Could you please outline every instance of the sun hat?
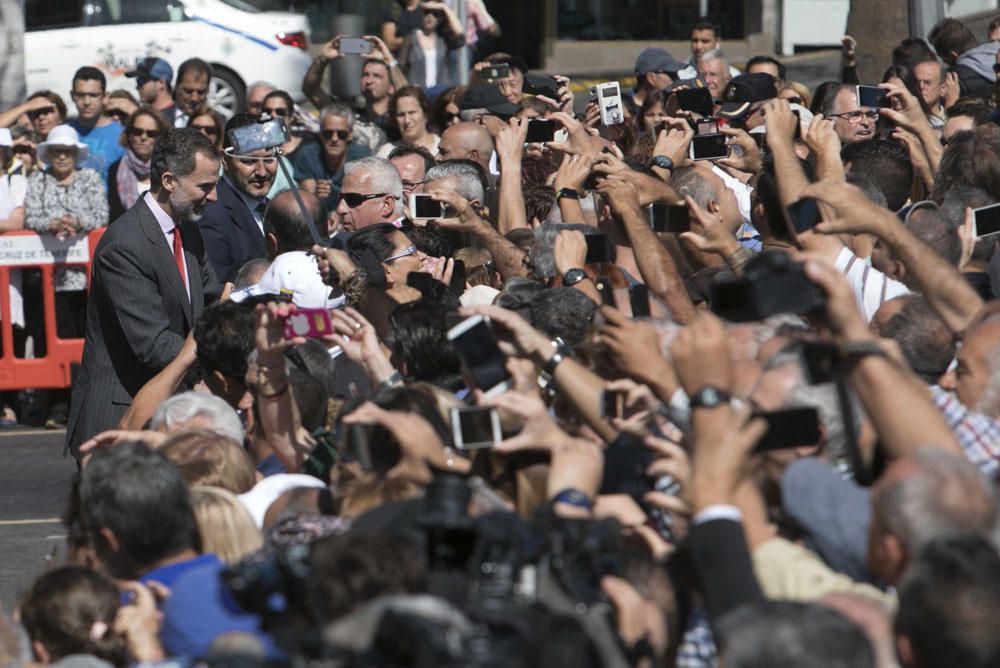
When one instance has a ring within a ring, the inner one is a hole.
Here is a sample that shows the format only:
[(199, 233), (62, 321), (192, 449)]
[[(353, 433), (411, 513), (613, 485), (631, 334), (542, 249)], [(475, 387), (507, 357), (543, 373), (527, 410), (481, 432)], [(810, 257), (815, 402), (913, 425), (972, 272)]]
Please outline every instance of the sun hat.
[(73, 147), (77, 149), (75, 165), (79, 167), (82, 162), (86, 160), (89, 154), (89, 147), (84, 143), (80, 141), (77, 131), (67, 123), (55, 126), (51, 129), (45, 141), (37, 145), (36, 154), (39, 160), (44, 163), (49, 163), (48, 152), (51, 147), (62, 146)]

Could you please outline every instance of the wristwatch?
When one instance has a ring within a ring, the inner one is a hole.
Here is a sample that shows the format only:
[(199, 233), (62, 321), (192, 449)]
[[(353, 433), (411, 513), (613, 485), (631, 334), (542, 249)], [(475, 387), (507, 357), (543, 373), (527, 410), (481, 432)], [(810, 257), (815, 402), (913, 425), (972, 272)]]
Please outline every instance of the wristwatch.
[(690, 397), (689, 405), (691, 409), (700, 408), (714, 408), (723, 405), (728, 404), (730, 400), (730, 396), (725, 392), (714, 386), (708, 385), (703, 387)]
[(557, 201), (563, 198), (566, 198), (574, 200), (580, 200), (580, 192), (571, 188), (561, 188), (558, 192), (556, 196)]
[(565, 359), (572, 356), (572, 350), (569, 345), (564, 342), (559, 336), (550, 342), (555, 351), (551, 358), (544, 364), (542, 371), (549, 376), (552, 377), (556, 369)]
[(653, 166), (668, 170), (674, 170), (674, 162), (670, 157), (661, 155), (657, 155), (652, 158), (651, 164)]
[(579, 283), (587, 277), (586, 273), (581, 268), (571, 268), (563, 276), (563, 285), (566, 287), (570, 287)]
[(593, 501), (581, 490), (574, 488), (568, 488), (561, 491), (552, 498), (552, 504), (561, 503), (588, 510), (593, 509)]

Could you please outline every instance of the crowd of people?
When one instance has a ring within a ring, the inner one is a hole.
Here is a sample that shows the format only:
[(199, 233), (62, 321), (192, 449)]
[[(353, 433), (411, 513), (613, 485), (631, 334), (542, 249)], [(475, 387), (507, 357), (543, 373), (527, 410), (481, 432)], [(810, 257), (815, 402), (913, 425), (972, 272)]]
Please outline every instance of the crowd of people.
[[(455, 87), (449, 55), (464, 34), (447, 3), (407, 1), (388, 14), (382, 37), (367, 36), (358, 107), (323, 90), (329, 62), (348, 57), (343, 36), (324, 44), (302, 85), (320, 112), (310, 119), (286, 92), (258, 82), (248, 88), (247, 111), (224, 119), (205, 105), (210, 67), (193, 59), (178, 69), (152, 57), (133, 70), (140, 99), (106, 89), (102, 73), (83, 67), (72, 78), (73, 120), (59, 94), (43, 90), (0, 116), (4, 176), (0, 183), (0, 231), (24, 229), (65, 237), (108, 226), (93, 254), (91, 276), (67, 266), (55, 278), (60, 337), (84, 336), (84, 354), (69, 404), (66, 448), (80, 466), (65, 511), (67, 559), (32, 582), (0, 637), (2, 662), (87, 666), (320, 663), (341, 666), (930, 667), (1000, 665), (1000, 562), (996, 482), (1000, 471), (1000, 229), (988, 208), (1000, 201), (1000, 41), (982, 41), (954, 18), (896, 46), (882, 82), (858, 82), (855, 40), (844, 37), (842, 77), (813, 89), (789, 79), (781, 61), (763, 54), (735, 69), (710, 18), (694, 23), (688, 61), (653, 46), (637, 54), (634, 89), (622, 92), (623, 122), (610, 124), (603, 93), (582, 101), (568, 78), (533, 75), (517, 57), (493, 52), (474, 63), (470, 83)], [(241, 132), (278, 120), (291, 131), (282, 145), (242, 150)]]

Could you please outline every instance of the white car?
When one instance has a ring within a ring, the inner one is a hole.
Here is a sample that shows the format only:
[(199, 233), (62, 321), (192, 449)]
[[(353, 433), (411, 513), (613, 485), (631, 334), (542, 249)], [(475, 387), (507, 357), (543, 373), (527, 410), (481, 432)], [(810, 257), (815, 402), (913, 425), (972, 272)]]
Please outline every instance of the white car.
[(296, 100), (302, 100), (301, 82), (311, 60), (307, 51), (309, 30), (306, 17), (291, 12), (263, 11), (249, 3), (259, 0), (26, 0), (24, 53), (27, 92), (50, 89), (64, 97), (68, 104), (73, 73), (81, 66), (90, 65), (101, 69), (108, 78), (108, 91), (121, 88), (134, 92), (136, 80), (124, 77), (145, 56), (158, 56), (170, 63), (176, 76), (179, 65), (188, 58), (199, 57), (213, 65), (214, 74), (209, 91), (209, 103), (227, 117), (244, 107), (246, 85), (258, 80), (265, 80), (290, 93)]

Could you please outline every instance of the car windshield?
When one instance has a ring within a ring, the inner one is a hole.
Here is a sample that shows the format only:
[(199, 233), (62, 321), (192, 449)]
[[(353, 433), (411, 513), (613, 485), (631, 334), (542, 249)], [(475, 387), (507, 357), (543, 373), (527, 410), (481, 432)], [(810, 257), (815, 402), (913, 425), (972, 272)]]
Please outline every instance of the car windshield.
[(254, 13), (268, 11), (290, 11), (290, 0), (221, 0), (226, 4), (242, 11)]

